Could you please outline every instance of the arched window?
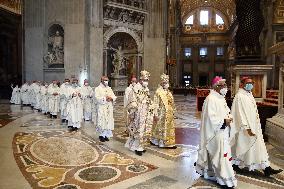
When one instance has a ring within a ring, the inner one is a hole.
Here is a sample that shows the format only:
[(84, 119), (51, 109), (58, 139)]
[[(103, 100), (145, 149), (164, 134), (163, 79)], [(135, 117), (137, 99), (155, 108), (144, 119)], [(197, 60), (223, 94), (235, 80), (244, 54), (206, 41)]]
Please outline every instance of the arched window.
[(188, 17), (185, 23), (187, 25), (193, 25), (193, 15), (189, 16), (191, 17)]
[(224, 23), (224, 19), (223, 21), (222, 17), (217, 14), (216, 15), (216, 25), (223, 25)]
[(208, 25), (209, 15), (209, 14), (208, 10), (201, 10), (200, 13), (200, 25)]

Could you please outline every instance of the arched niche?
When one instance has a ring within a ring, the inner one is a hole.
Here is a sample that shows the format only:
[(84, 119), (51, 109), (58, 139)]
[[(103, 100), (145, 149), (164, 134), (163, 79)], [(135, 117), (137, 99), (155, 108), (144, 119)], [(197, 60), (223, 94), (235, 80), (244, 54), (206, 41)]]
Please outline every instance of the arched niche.
[(117, 32), (110, 36), (106, 44), (107, 55), (106, 62), (106, 72), (111, 80), (111, 85), (115, 91), (123, 91), (127, 87), (128, 83), (133, 75), (137, 75), (140, 70), (141, 66), (141, 61), (139, 61), (138, 49), (138, 45), (136, 41), (129, 33), (123, 32)]

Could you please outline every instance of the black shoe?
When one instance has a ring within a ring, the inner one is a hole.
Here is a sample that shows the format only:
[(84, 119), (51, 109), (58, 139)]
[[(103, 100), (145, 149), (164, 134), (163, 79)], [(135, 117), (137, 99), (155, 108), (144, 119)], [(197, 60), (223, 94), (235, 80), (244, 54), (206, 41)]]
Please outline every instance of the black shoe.
[(73, 131), (77, 131), (79, 129), (77, 127), (73, 127), (72, 130)]
[(108, 137), (104, 137), (105, 142), (106, 141), (109, 141), (109, 138)]
[(105, 138), (103, 136), (99, 136), (100, 143), (101, 142), (105, 142)]
[(54, 118), (57, 119), (57, 115), (54, 115)]
[(144, 151), (139, 151), (135, 150), (135, 154), (139, 156), (142, 156), (143, 152)]
[(159, 148), (170, 149), (176, 149), (178, 147), (176, 146), (172, 146), (170, 147), (161, 147)]
[(144, 153), (147, 151), (145, 150), (141, 151)]
[(283, 171), (282, 170), (282, 169), (277, 170), (273, 169), (269, 166), (270, 167), (266, 167), (264, 171), (265, 177), (270, 177), (272, 175), (277, 174)]
[(242, 171), (241, 170), (238, 165), (232, 165), (234, 171), (238, 172)]
[(221, 188), (224, 189), (233, 189), (235, 187), (230, 187), (223, 185), (221, 185)]
[(67, 120), (63, 119), (62, 118), (61, 123), (65, 123), (65, 121)]
[(44, 115), (47, 115), (47, 113), (44, 113)]
[(54, 115), (50, 114), (50, 118), (53, 118), (53, 116)]
[(150, 143), (151, 145), (156, 146), (154, 143), (150, 141)]
[(68, 126), (69, 131), (72, 132), (73, 131), (73, 127), (72, 126)]

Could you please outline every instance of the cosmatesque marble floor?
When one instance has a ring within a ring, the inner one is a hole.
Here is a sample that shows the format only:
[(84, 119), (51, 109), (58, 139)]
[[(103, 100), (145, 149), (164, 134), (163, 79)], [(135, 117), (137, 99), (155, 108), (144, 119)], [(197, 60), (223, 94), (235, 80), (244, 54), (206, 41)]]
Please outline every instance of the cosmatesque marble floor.
[[(115, 124), (114, 137), (108, 142), (100, 143), (93, 122), (84, 122), (82, 128), (76, 132), (69, 132), (66, 125), (60, 123), (59, 119), (53, 120), (27, 107), (22, 107), (18, 105), (11, 105), (6, 101), (0, 100), (0, 189), (27, 189), (31, 188), (83, 189), (97, 189), (101, 188), (112, 189), (161, 189), (214, 188), (221, 188), (213, 182), (205, 180), (195, 173), (193, 164), (196, 160), (199, 140), (200, 124), (200, 113), (196, 109), (195, 96), (175, 96), (177, 111), (175, 116), (176, 130), (176, 142), (179, 148), (172, 150), (166, 150), (151, 146), (146, 147), (146, 153), (141, 157), (129, 151), (123, 146), (127, 137), (124, 132), (125, 128), (125, 121), (123, 117), (122, 98), (119, 97), (115, 106)], [(238, 188), (250, 189), (265, 188), (284, 188), (284, 173), (266, 179), (260, 171), (252, 173), (245, 170), (237, 174)], [(273, 168), (284, 168), (284, 154), (275, 150), (269, 143), (267, 147), (270, 155)]]

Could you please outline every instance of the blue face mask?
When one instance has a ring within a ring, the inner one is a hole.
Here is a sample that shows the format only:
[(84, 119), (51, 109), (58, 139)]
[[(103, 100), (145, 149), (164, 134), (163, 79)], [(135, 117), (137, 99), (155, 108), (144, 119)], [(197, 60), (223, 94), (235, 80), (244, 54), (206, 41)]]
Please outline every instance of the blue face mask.
[(244, 89), (248, 91), (251, 91), (253, 88), (253, 84), (249, 83), (245, 85)]

